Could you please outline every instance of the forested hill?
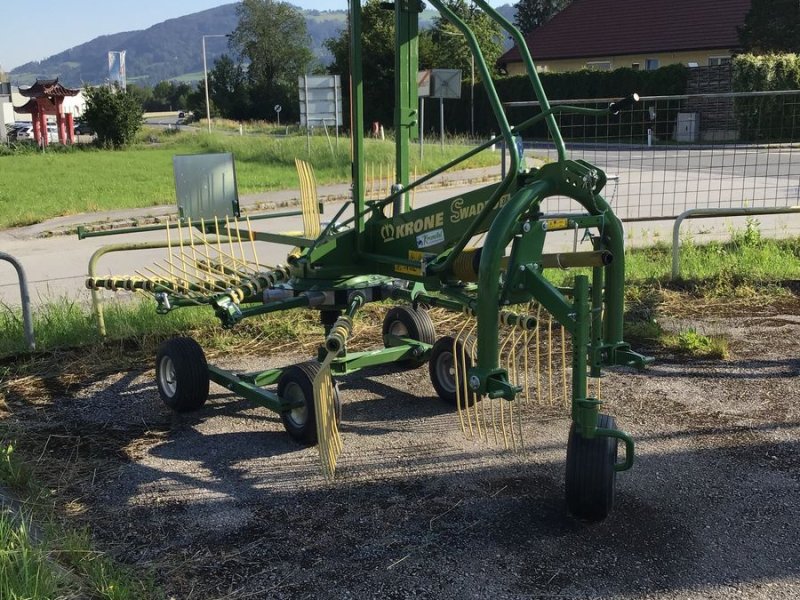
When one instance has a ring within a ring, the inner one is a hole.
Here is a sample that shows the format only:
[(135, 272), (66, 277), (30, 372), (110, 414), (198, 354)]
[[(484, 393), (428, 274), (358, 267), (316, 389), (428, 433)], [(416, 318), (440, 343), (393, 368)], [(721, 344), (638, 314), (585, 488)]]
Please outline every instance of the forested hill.
[[(107, 52), (125, 49), (128, 81), (153, 85), (163, 80), (181, 78), (187, 80), (200, 79), (202, 75), (202, 62), (201, 39), (204, 34), (226, 34), (234, 30), (237, 23), (236, 2), (160, 23), (144, 30), (119, 33), (99, 37), (38, 62), (29, 62), (14, 69), (10, 72), (12, 83), (26, 85), (38, 78), (59, 77), (65, 85), (78, 86), (84, 83), (101, 83), (107, 78)], [(327, 64), (330, 58), (323, 46), (325, 40), (338, 34), (346, 24), (346, 11), (330, 11), (304, 10), (315, 56), (321, 64)], [(207, 55), (210, 67), (218, 56), (227, 51), (227, 41), (223, 38), (207, 39)], [(499, 10), (508, 17), (513, 18), (514, 10), (512, 6), (506, 5)], [(427, 10), (423, 15), (423, 25), (430, 24), (434, 14)]]

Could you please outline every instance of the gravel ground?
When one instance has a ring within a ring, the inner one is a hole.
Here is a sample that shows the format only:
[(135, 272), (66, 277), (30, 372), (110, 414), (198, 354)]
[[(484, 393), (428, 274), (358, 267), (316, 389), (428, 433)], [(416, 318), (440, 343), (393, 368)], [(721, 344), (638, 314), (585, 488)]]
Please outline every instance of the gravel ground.
[[(447, 599), (612, 598), (661, 599), (795, 599), (800, 597), (800, 453), (800, 410), (795, 402), (800, 386), (800, 302), (796, 297), (779, 308), (766, 307), (746, 317), (684, 317), (701, 329), (727, 335), (733, 355), (728, 361), (697, 361), (662, 353), (645, 373), (618, 369), (603, 380), (604, 409), (638, 440), (635, 469), (618, 476), (616, 511), (601, 524), (587, 524), (567, 516), (562, 497), (568, 419), (561, 407), (528, 405), (524, 417), (525, 449), (514, 453), (462, 434), (457, 414), (435, 396), (425, 368), (412, 371), (370, 370), (342, 379), (344, 449), (335, 483), (326, 483), (318, 473), (316, 449), (301, 448), (287, 437), (277, 416), (212, 385), (211, 398), (201, 411), (177, 417), (159, 403), (151, 368), (104, 375), (87, 382), (67, 377), (12, 387), (7, 399), (13, 416), (44, 440), (42, 455), (58, 474), (55, 485), (68, 513), (91, 524), (99, 546), (125, 562), (153, 567), (161, 584), (174, 598), (426, 598)], [(239, 357), (222, 365), (245, 370), (306, 360), (305, 355), (274, 357)]]

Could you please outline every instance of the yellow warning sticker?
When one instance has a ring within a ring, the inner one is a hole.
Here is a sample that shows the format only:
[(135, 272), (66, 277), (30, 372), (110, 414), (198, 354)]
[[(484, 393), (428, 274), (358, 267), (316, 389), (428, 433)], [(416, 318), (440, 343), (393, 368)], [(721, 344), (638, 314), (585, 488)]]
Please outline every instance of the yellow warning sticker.
[(422, 269), (419, 267), (413, 267), (405, 265), (394, 265), (394, 270), (398, 273), (409, 275), (418, 276), (422, 276)]
[(423, 276), (422, 261), (426, 259), (426, 257), (432, 257), (436, 255), (415, 250), (408, 250), (408, 257), (410, 261), (420, 261), (420, 267), (404, 265), (394, 265), (394, 270), (398, 273), (417, 276)]
[(568, 229), (570, 228), (568, 219), (550, 219), (545, 221), (547, 231), (554, 231)]

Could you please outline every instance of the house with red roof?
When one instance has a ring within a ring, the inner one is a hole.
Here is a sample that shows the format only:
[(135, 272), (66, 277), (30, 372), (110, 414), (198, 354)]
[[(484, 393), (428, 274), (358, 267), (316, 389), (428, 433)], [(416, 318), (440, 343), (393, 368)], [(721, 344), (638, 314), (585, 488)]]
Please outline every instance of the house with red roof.
[[(584, 69), (611, 70), (624, 67), (640, 70), (650, 70), (676, 63), (692, 66), (712, 66), (728, 62), (739, 46), (738, 31), (750, 9), (751, 0), (575, 0), (547, 23), (529, 34), (525, 39), (539, 71), (558, 72)], [(524, 68), (518, 49), (514, 47), (499, 58), (498, 64), (511, 75), (524, 74)]]

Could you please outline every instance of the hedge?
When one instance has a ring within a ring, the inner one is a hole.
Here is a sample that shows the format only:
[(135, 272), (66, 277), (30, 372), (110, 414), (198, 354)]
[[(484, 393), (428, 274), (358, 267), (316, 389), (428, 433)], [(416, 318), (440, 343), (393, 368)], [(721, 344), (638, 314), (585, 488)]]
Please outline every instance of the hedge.
[[(635, 92), (641, 95), (672, 95), (685, 93), (689, 69), (682, 65), (670, 65), (651, 71), (636, 71), (626, 68), (603, 72), (585, 70), (573, 72), (539, 74), (548, 99), (621, 98)], [(630, 138), (632, 134), (646, 136), (647, 127), (653, 127), (641, 118), (647, 109), (640, 106), (634, 111), (630, 111), (613, 120), (599, 122), (588, 131), (583, 126), (588, 120), (584, 117), (572, 118), (562, 117), (562, 128), (567, 135), (572, 130), (578, 131), (575, 126), (581, 124), (579, 137), (596, 138)], [(450, 132), (465, 133), (470, 132), (470, 85), (467, 81), (462, 87), (461, 101), (445, 100), (446, 126)], [(527, 76), (503, 77), (494, 82), (502, 102), (534, 100), (533, 91)], [(483, 136), (499, 130), (483, 86), (475, 84), (475, 131)], [(507, 111), (511, 122), (519, 122), (536, 113), (534, 108), (517, 108)], [(530, 131), (525, 137), (546, 137), (546, 130), (543, 126)], [(438, 111), (432, 111), (437, 118), (429, 119), (425, 129), (435, 129), (438, 125)], [(658, 120), (671, 121), (664, 114)], [(429, 101), (427, 106), (434, 107), (433, 102)], [(669, 132), (658, 132), (660, 136)]]
[[(800, 132), (800, 104), (795, 95), (791, 96), (765, 96), (750, 98), (737, 98), (735, 102), (735, 112), (742, 139), (754, 141), (794, 141)], [(800, 54), (772, 54), (761, 56), (746, 54), (733, 58), (733, 90), (741, 92), (791, 90), (800, 90)]]

